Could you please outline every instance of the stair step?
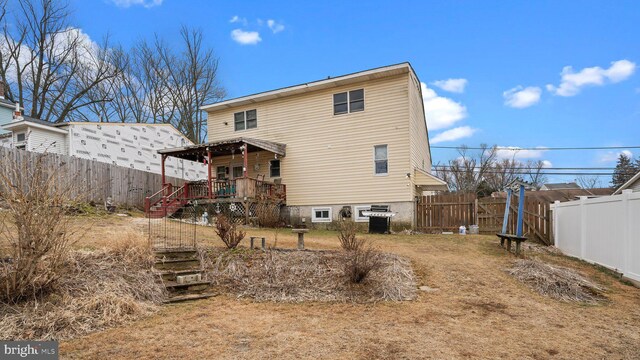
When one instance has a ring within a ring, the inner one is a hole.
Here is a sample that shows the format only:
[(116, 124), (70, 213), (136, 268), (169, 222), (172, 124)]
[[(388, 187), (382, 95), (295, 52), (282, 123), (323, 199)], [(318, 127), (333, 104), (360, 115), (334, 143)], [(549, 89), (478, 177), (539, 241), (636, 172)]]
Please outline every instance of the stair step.
[(188, 269), (186, 270), (165, 270), (157, 271), (157, 273), (161, 276), (164, 281), (175, 281), (177, 276), (196, 274), (201, 274), (203, 270)]
[(190, 250), (170, 249), (163, 249), (159, 250), (154, 251), (155, 258), (159, 261), (165, 260), (165, 261), (169, 260), (190, 259), (197, 259), (197, 251), (189, 249)]
[(164, 283), (166, 288), (169, 289), (187, 288), (196, 286), (207, 285), (207, 286), (211, 284), (209, 281), (199, 281), (181, 284), (176, 283), (178, 282), (172, 281), (165, 281)]
[(166, 259), (163, 261), (156, 261), (155, 266), (154, 264), (155, 269), (160, 270), (200, 270), (200, 261), (197, 259)]
[(164, 303), (174, 303), (188, 301), (202, 299), (213, 297), (218, 295), (215, 293), (203, 293), (201, 294), (194, 294), (182, 295), (171, 297), (164, 301)]

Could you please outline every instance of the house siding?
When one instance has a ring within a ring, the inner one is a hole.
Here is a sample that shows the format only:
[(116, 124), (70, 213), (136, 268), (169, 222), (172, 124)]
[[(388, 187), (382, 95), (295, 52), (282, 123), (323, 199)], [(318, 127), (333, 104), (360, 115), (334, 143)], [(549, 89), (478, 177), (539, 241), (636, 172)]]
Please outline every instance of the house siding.
[[(411, 172), (409, 137), (410, 130), (409, 75), (405, 74), (384, 78), (265, 101), (250, 105), (210, 111), (208, 115), (208, 133), (209, 141), (223, 140), (240, 136), (268, 140), (287, 144), (287, 155), (281, 161), (281, 172), (283, 183), (287, 185), (287, 204), (294, 206), (413, 201), (413, 190), (406, 174)], [(333, 116), (333, 94), (363, 88), (365, 93), (365, 111)], [(234, 131), (233, 113), (257, 109), (258, 124), (256, 129)], [(389, 174), (385, 176), (375, 175), (373, 157), (374, 145), (388, 144), (388, 164)]]
[[(66, 134), (63, 134), (34, 127), (29, 126), (27, 132), (27, 150), (42, 153), (44, 152), (56, 154), (62, 154), (67, 155), (68, 153)], [(14, 141), (16, 141), (16, 135), (22, 131), (14, 132)]]
[[(426, 121), (423, 106), (423, 101), (420, 90), (420, 82), (411, 72), (408, 79), (410, 116), (410, 125), (409, 140), (411, 152), (410, 161), (411, 172), (413, 175), (413, 169), (417, 168), (423, 170), (428, 173), (431, 173), (431, 161)], [(414, 191), (414, 196), (421, 196), (422, 192), (416, 186), (411, 186)], [(414, 184), (415, 179), (411, 177), (412, 184)]]

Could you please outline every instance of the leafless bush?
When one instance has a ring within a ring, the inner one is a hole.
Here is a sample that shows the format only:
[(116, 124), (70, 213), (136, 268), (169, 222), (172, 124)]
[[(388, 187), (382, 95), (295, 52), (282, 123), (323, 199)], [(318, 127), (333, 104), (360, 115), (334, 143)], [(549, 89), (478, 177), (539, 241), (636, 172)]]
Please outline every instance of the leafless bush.
[(221, 213), (216, 216), (215, 232), (229, 249), (236, 248), (239, 243), (243, 240), (246, 234), (245, 232), (237, 228), (235, 222), (229, 220), (225, 215)]
[(353, 251), (361, 249), (365, 242), (365, 240), (357, 237), (357, 232), (358, 228), (356, 223), (352, 221), (343, 221), (339, 223), (338, 232), (338, 237), (342, 248), (347, 251)]
[(380, 252), (371, 245), (371, 243), (363, 242), (356, 250), (347, 251), (347, 256), (345, 257), (344, 270), (345, 275), (352, 284), (359, 284), (364, 282), (372, 271), (379, 269), (382, 265)]
[(276, 202), (270, 201), (267, 199), (260, 199), (257, 203), (256, 210), (256, 214), (258, 225), (261, 227), (274, 229), (274, 248), (277, 244), (279, 231), (286, 225), (283, 219), (280, 215), (280, 208)]
[(32, 156), (30, 161), (25, 161), (26, 157), (7, 155), (0, 156), (0, 201), (5, 203), (7, 211), (0, 214), (0, 291), (0, 301), (14, 302), (49, 291), (63, 274), (65, 261), (71, 244), (70, 237), (79, 230), (73, 227), (66, 215), (67, 205), (75, 202), (81, 192), (82, 185), (76, 182), (73, 176), (69, 176), (66, 164), (62, 163), (52, 166), (46, 153)]

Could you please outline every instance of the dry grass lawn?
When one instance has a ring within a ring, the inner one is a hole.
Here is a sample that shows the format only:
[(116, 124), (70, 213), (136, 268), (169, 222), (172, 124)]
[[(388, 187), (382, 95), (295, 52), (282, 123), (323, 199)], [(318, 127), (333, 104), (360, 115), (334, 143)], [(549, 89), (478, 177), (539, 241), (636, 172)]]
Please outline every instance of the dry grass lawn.
[[(640, 290), (621, 282), (608, 272), (578, 261), (544, 252), (527, 254), (551, 263), (573, 268), (607, 289), (607, 303), (597, 305), (585, 305), (558, 301), (538, 294), (506, 273), (514, 258), (499, 247), (497, 238), (490, 236), (397, 235), (383, 236), (364, 235), (374, 240), (380, 249), (411, 258), (419, 283), (439, 290), (431, 292), (420, 292), (416, 301), (371, 304), (331, 303), (284, 304), (264, 302), (259, 303), (222, 296), (200, 301), (166, 306), (159, 313), (125, 326), (96, 333), (61, 343), (61, 357), (75, 359), (243, 359), (266, 358), (289, 359), (430, 359), (470, 358), (567, 359), (623, 359), (640, 358)], [(96, 248), (110, 245), (114, 238), (127, 231), (143, 231), (147, 223), (144, 219), (108, 217), (96, 222), (93, 231), (79, 240), (77, 247)], [(315, 231), (306, 235), (307, 248), (334, 249), (339, 245), (334, 233)], [(295, 247), (295, 237), (284, 229), (279, 236), (278, 247)], [(200, 232), (206, 243), (220, 244), (209, 228)], [(273, 243), (273, 232), (268, 230), (249, 230), (250, 235), (265, 235)]]

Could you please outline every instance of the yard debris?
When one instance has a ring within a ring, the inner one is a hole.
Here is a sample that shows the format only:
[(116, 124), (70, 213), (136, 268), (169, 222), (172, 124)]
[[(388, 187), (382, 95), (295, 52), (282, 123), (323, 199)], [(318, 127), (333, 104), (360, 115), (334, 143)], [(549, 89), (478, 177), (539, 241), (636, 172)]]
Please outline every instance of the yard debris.
[(533, 259), (519, 259), (514, 262), (513, 267), (507, 270), (508, 273), (524, 283), (539, 293), (546, 296), (559, 300), (569, 302), (579, 302), (589, 304), (596, 304), (607, 299), (604, 294), (606, 289), (599, 285), (587, 279), (575, 271), (571, 269), (553, 265)]
[(45, 296), (16, 304), (0, 304), (0, 339), (67, 339), (121, 324), (155, 312), (166, 296), (165, 290), (158, 276), (151, 271), (153, 257), (147, 248), (124, 245), (113, 250), (85, 251), (73, 251), (67, 263), (68, 273), (60, 279), (54, 291)]
[(556, 255), (562, 254), (561, 250), (554, 246), (549, 246), (541, 244), (531, 242), (529, 243), (526, 242), (522, 244), (523, 250), (528, 252), (531, 253), (537, 253), (558, 254)]
[(270, 249), (266, 252), (250, 251), (228, 251), (218, 248), (209, 248), (201, 251), (202, 261), (208, 280), (222, 291), (241, 298), (249, 298), (259, 301), (290, 302), (296, 303), (308, 301), (331, 302), (364, 302), (413, 300), (416, 296), (416, 280), (408, 259), (392, 254), (380, 253), (381, 266), (370, 273), (369, 277), (361, 284), (350, 284), (344, 271), (347, 254), (341, 251), (291, 251), (280, 249)]
[(419, 290), (429, 293), (436, 292), (440, 290), (438, 288), (434, 288), (427, 286), (421, 286), (420, 285)]

